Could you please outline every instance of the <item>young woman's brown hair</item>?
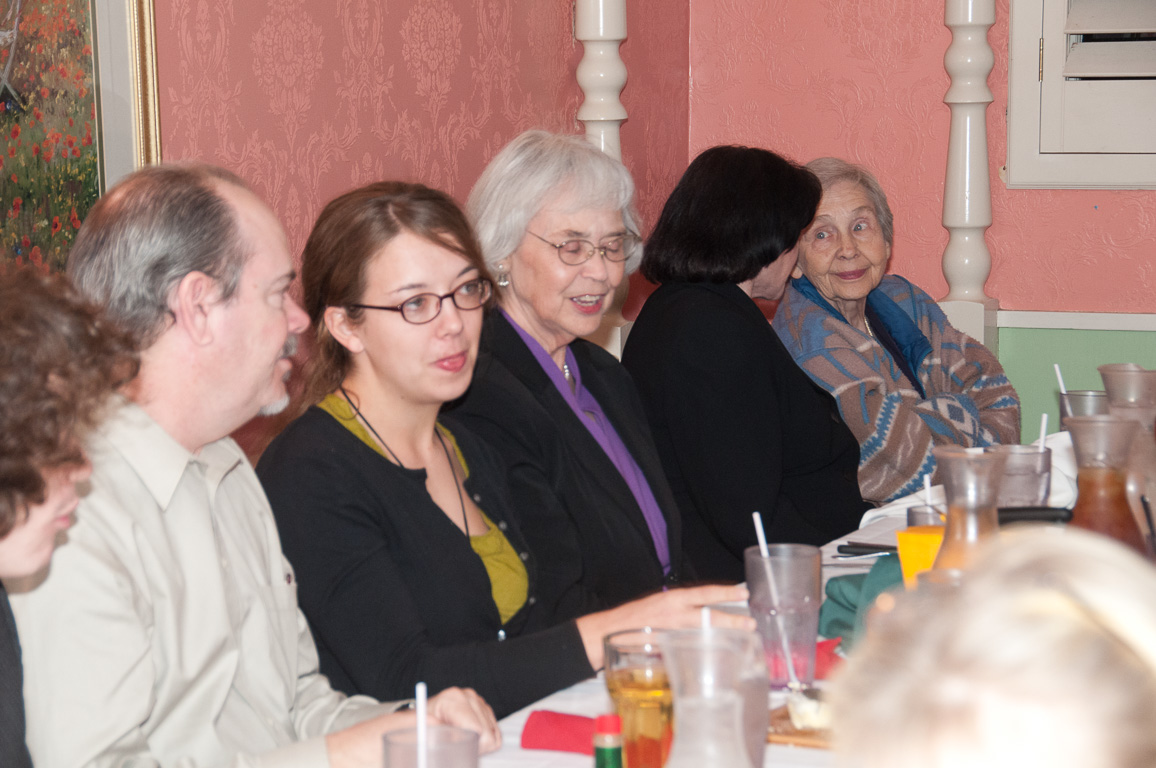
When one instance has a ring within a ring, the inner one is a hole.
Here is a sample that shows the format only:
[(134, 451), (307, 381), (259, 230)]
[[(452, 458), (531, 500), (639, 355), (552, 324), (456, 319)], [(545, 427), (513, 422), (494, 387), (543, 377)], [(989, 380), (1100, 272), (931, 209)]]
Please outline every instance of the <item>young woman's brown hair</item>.
[(360, 321), (364, 310), (351, 306), (363, 300), (367, 265), (401, 232), (409, 232), (461, 255), (488, 280), (489, 274), (469, 223), (459, 207), (448, 195), (420, 184), (390, 181), (372, 184), (346, 193), (327, 204), (318, 218), (305, 246), (302, 272), (303, 306), (310, 318), (315, 334), (315, 347), (307, 367), (305, 390), (302, 406), (307, 408), (335, 390), (348, 374), (351, 361), (349, 352), (330, 335), (323, 320), (326, 308), (332, 306), (347, 307), (347, 317), (355, 323)]

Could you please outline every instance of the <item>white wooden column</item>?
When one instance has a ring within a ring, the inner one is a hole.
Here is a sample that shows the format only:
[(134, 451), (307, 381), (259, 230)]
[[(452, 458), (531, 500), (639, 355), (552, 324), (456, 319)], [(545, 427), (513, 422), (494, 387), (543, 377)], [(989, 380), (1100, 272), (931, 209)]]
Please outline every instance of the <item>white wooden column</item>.
[(585, 123), (587, 139), (616, 159), (621, 160), (620, 125), (626, 119), (627, 113), (619, 98), (627, 79), (627, 70), (619, 54), (619, 46), (626, 37), (626, 13), (625, 0), (575, 0), (574, 13), (575, 36), (584, 45), (584, 55), (577, 67), (576, 78), (584, 94), (584, 100), (577, 113), (577, 119)]
[[(574, 36), (584, 45), (584, 55), (576, 69), (576, 79), (584, 94), (584, 100), (577, 113), (577, 118), (584, 123), (588, 140), (607, 154), (621, 161), (620, 126), (628, 115), (619, 98), (627, 79), (627, 70), (619, 54), (619, 46), (626, 37), (626, 0), (574, 0)], [(628, 279), (624, 278), (598, 332), (588, 338), (619, 357), (624, 339), (621, 328), (626, 322), (620, 313), (628, 292)]]
[(991, 256), (984, 238), (985, 231), (992, 224), (986, 117), (987, 105), (994, 99), (986, 81), (994, 64), (994, 54), (987, 40), (987, 32), (995, 20), (995, 0), (945, 0), (945, 24), (953, 34), (943, 61), (952, 81), (944, 99), (951, 112), (950, 132), (944, 194), (943, 223), (949, 234), (949, 242), (943, 256), (942, 267), (950, 291), (940, 303), (953, 325), (984, 343), (995, 351), (998, 341), (995, 324), (998, 301), (984, 293), (984, 285), (991, 269)]

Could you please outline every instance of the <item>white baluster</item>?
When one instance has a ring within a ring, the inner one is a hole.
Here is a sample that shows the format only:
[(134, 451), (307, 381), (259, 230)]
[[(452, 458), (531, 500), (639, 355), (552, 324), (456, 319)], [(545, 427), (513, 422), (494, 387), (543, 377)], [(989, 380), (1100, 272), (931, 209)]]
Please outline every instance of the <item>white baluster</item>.
[[(588, 140), (607, 154), (621, 161), (620, 125), (628, 115), (619, 98), (627, 79), (627, 70), (619, 54), (619, 46), (626, 37), (626, 13), (625, 0), (574, 0), (574, 21), (575, 37), (584, 45), (584, 55), (577, 67), (576, 79), (585, 97), (576, 117), (584, 123)], [(598, 332), (587, 338), (619, 357), (624, 339), (620, 328), (626, 322), (620, 313), (627, 294), (628, 280), (624, 278)]]
[(949, 242), (943, 255), (942, 268), (949, 286), (949, 293), (940, 304), (954, 325), (994, 349), (997, 344), (995, 317), (998, 301), (984, 293), (984, 285), (991, 269), (991, 256), (984, 238), (985, 231), (992, 224), (986, 117), (987, 106), (994, 99), (986, 81), (994, 62), (994, 54), (987, 40), (987, 32), (995, 20), (995, 0), (945, 0), (945, 24), (953, 34), (943, 61), (952, 81), (944, 99), (951, 112), (951, 118), (944, 194), (943, 223), (949, 232)]
[(626, 37), (626, 15), (625, 0), (576, 0), (574, 8), (575, 37), (584, 44), (584, 55), (577, 67), (576, 77), (585, 97), (576, 117), (585, 124), (587, 138), (606, 153), (621, 161), (619, 127), (628, 115), (619, 98), (627, 79), (627, 70), (619, 54), (619, 46)]

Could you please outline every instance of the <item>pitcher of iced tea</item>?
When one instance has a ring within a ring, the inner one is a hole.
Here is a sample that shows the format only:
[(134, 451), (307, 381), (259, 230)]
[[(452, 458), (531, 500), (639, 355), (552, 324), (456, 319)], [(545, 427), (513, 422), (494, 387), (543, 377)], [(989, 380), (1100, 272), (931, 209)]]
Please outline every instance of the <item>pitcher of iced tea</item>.
[(1067, 424), (1071, 435), (1078, 468), (1077, 482), (1078, 490), (1071, 524), (1109, 536), (1131, 547), (1142, 554), (1147, 552), (1143, 536), (1128, 501), (1126, 483), (1130, 450), (1139, 423), (1124, 417), (1099, 415), (1069, 418)]
[(943, 541), (933, 567), (937, 570), (965, 569), (982, 541), (998, 533), (998, 515), (997, 500), (1006, 457), (1002, 454), (978, 448), (965, 448), (957, 446), (938, 446), (932, 449), (937, 463), (936, 476), (944, 486), (947, 503), (947, 511)]
[[(1117, 365), (1100, 365), (1098, 369), (1105, 384), (1111, 415), (1130, 419), (1138, 424), (1132, 443), (1126, 477), (1126, 491), (1133, 516), (1140, 525), (1142, 531), (1151, 535), (1144, 506), (1144, 498), (1150, 503), (1156, 503), (1156, 421), (1156, 370), (1146, 370), (1138, 366), (1129, 364)], [(1151, 548), (1152, 539), (1146, 537)]]

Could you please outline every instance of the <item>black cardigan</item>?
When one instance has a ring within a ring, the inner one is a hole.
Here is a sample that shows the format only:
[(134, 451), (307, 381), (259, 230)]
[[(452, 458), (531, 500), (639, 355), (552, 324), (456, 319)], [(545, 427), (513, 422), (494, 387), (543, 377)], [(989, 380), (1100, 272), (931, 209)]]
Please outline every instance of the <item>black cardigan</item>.
[(425, 470), (405, 470), (383, 458), (327, 413), (315, 407), (293, 422), (265, 451), (256, 469), (272, 505), (285, 553), (297, 573), (299, 602), (313, 631), (319, 651), (321, 670), (336, 688), (349, 694), (364, 693), (386, 701), (412, 697), (416, 681), (426, 681), (431, 694), (453, 685), (475, 688), (501, 717), (592, 674), (575, 622), (555, 623), (538, 605), (537, 557), (532, 555), (512, 518), (502, 471), (489, 450), (463, 428), (451, 428), (470, 470), (465, 487), (479, 507), (499, 526), (526, 564), (529, 581), (528, 603), (504, 625), (500, 621), (486, 570), (465, 536), (433, 502), (425, 488)]
[(25, 721), (21, 653), (14, 619), (4, 587), (0, 583), (0, 765), (4, 768), (31, 768), (32, 763), (25, 742)]
[(822, 544), (855, 529), (868, 505), (860, 496), (857, 477), (859, 450), (856, 439), (840, 417), (836, 401), (797, 366), (753, 300), (734, 284), (672, 284), (661, 285), (647, 300), (629, 334), (622, 361), (637, 383), (666, 472), (681, 510), (687, 559), (701, 578), (743, 579), (743, 549), (757, 543), (750, 513), (759, 511), (771, 541)]
[(632, 380), (619, 362), (601, 348), (580, 339), (570, 343), (585, 387), (592, 393), (644, 474), (666, 520), (671, 562), (670, 575), (665, 578), (642, 512), (622, 475), (567, 403), (519, 335), (499, 311), (487, 315), (474, 380), (466, 396), (455, 404), (447, 417), (463, 422), (497, 451), (509, 476), (517, 520), (539, 562), (540, 595), (556, 618), (565, 618), (620, 604), (677, 583), (683, 579), (680, 519)]

